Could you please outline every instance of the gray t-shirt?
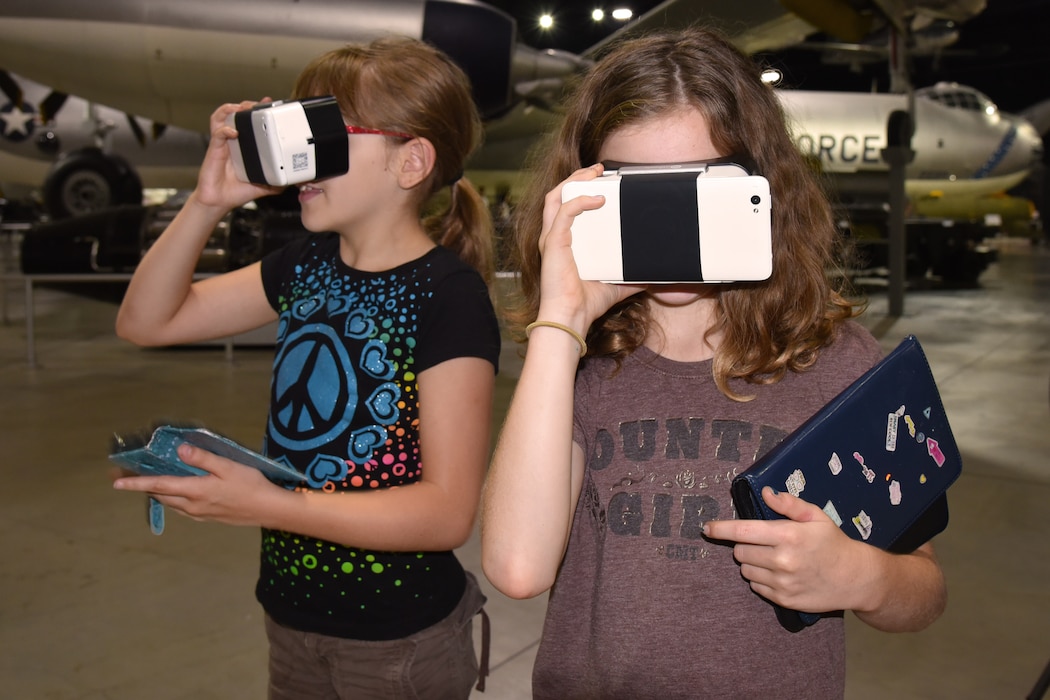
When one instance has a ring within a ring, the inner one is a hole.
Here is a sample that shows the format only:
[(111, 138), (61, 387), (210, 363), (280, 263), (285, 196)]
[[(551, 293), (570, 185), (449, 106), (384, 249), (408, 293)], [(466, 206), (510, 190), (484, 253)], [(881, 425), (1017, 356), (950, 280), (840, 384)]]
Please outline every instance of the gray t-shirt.
[(874, 364), (882, 356), (877, 341), (859, 324), (849, 321), (811, 369), (766, 387), (733, 382), (733, 390), (757, 396), (750, 402), (729, 401), (714, 385), (710, 361), (693, 363), (673, 362), (642, 347), (626, 359), (617, 374), (612, 360), (588, 360), (577, 375), (574, 438), (587, 456), (587, 467), (566, 555), (552, 591), (533, 676), (535, 698), (763, 698), (842, 698), (845, 684), (844, 635), (842, 616), (827, 618), (800, 632), (791, 634), (779, 626), (771, 605), (752, 592), (733, 558), (732, 547), (703, 539), (700, 528), (706, 520), (735, 518), (729, 491), (730, 481)]

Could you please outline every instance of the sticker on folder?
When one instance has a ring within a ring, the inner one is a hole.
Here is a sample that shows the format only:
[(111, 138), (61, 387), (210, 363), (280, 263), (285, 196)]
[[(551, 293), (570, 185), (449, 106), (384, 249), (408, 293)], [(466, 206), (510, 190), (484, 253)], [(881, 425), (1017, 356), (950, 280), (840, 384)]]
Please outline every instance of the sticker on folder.
[(785, 483), (786, 489), (792, 495), (798, 497), (805, 488), (806, 482), (805, 477), (801, 470), (797, 469), (789, 475)]
[(933, 458), (938, 467), (942, 467), (946, 461), (946, 457), (941, 451), (938, 442), (932, 438), (927, 437), (926, 441), (927, 449), (929, 456)]
[(895, 451), (897, 443), (898, 424), (901, 417), (904, 416), (905, 406), (901, 405), (895, 412), (888, 414), (886, 440), (885, 445), (886, 451)]
[(854, 452), (853, 455), (854, 459), (861, 465), (863, 474), (868, 483), (872, 483), (874, 480), (876, 475), (866, 464), (862, 455), (858, 452)]

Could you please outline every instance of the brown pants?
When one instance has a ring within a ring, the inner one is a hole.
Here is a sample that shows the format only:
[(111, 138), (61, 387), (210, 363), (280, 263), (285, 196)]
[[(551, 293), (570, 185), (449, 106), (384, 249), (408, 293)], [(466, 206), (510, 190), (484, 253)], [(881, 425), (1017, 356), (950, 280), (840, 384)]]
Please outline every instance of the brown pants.
[[(472, 687), (480, 675), (473, 642), (473, 617), (482, 611), (485, 599), (473, 575), (467, 571), (467, 586), (461, 601), (445, 619), (407, 638), (385, 641), (362, 641), (302, 632), (283, 627), (266, 616), (266, 629), (269, 642), (269, 700), (347, 700), (359, 698), (386, 700), (433, 699), (461, 700), (468, 697)], [(487, 660), (487, 649), (483, 649), (483, 661)]]

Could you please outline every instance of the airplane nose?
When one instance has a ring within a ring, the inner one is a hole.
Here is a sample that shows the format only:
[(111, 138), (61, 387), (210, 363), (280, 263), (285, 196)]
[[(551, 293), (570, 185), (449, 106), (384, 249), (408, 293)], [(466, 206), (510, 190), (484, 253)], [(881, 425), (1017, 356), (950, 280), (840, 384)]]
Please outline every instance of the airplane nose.
[(1043, 158), (1044, 152), (1043, 142), (1041, 137), (1033, 125), (1026, 119), (1019, 117), (1014, 117), (1017, 133), (1017, 146), (1020, 152), (1028, 154), (1029, 165), (1033, 166), (1041, 162)]
[(1041, 163), (1043, 156), (1043, 145), (1042, 138), (1031, 122), (1024, 117), (1012, 114), (1000, 113), (1004, 122), (1003, 126), (1007, 128), (999, 145), (990, 158), (977, 172), (975, 178), (1012, 174), (1027, 176), (1028, 172)]

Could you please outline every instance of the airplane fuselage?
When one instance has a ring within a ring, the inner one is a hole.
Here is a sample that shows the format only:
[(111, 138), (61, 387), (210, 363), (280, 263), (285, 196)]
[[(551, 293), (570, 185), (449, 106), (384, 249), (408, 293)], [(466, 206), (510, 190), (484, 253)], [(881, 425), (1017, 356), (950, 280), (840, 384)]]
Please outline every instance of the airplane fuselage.
[[(1021, 182), (1041, 156), (1041, 139), (1030, 124), (1021, 118), (999, 112), (989, 100), (951, 107), (933, 96), (942, 94), (920, 90), (914, 102), (913, 118), (915, 127), (910, 146), (916, 155), (906, 169), (906, 189), (910, 198), (920, 198), (936, 192), (955, 195), (968, 195), (1005, 191)], [(823, 172), (846, 179), (886, 173), (889, 167), (881, 152), (888, 146), (887, 129), (890, 113), (910, 109), (906, 95), (781, 90), (779, 95), (792, 124), (794, 138), (801, 151), (818, 161)], [(983, 96), (970, 89), (956, 86), (959, 95)]]

